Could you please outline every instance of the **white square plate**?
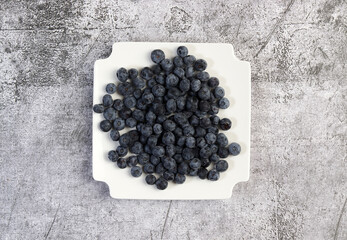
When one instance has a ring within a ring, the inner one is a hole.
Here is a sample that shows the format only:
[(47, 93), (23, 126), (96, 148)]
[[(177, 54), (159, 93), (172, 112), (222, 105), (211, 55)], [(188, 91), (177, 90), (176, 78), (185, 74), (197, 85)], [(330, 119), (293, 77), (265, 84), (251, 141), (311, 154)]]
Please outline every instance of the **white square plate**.
[[(249, 179), (250, 159), (250, 127), (251, 105), (251, 72), (249, 62), (241, 61), (235, 57), (232, 44), (216, 43), (177, 43), (143, 42), (120, 42), (114, 44), (111, 55), (106, 59), (96, 60), (94, 68), (94, 87), (93, 104), (101, 103), (103, 95), (106, 94), (105, 87), (108, 83), (118, 81), (115, 76), (116, 70), (121, 67), (139, 69), (153, 64), (150, 58), (151, 51), (155, 49), (162, 49), (165, 53), (167, 59), (175, 56), (177, 47), (183, 45), (187, 46), (190, 55), (194, 55), (197, 59), (202, 58), (206, 60), (208, 64), (206, 71), (212, 76), (219, 78), (220, 84), (225, 90), (226, 96), (230, 101), (230, 107), (225, 110), (220, 110), (218, 115), (221, 119), (226, 116), (231, 119), (233, 124), (231, 130), (223, 131), (227, 136), (230, 142), (238, 142), (241, 146), (241, 153), (237, 156), (228, 156), (229, 169), (221, 174), (220, 179), (215, 182), (188, 176), (184, 184), (174, 184), (170, 182), (168, 188), (164, 190), (159, 190), (145, 183), (145, 174), (138, 178), (130, 176), (130, 168), (120, 169), (112, 162), (108, 160), (107, 155), (110, 150), (115, 150), (118, 144), (110, 139), (109, 133), (102, 132), (99, 128), (99, 124), (103, 119), (102, 114), (93, 113), (93, 176), (95, 180), (107, 183), (109, 187), (111, 197), (123, 199), (172, 199), (176, 200), (211, 199), (221, 199), (230, 198), (235, 184)], [(116, 93), (111, 96), (115, 99), (121, 97)]]

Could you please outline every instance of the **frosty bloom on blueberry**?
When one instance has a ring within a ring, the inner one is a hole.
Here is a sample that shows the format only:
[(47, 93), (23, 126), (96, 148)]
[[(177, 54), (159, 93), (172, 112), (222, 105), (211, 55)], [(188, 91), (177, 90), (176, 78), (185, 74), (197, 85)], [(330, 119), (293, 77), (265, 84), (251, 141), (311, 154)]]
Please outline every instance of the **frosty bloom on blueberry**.
[[(216, 181), (221, 177), (220, 173), (227, 171), (229, 167), (226, 157), (240, 155), (241, 149), (239, 144), (234, 142), (230, 144), (226, 135), (220, 131), (225, 131), (231, 129), (232, 123), (228, 117), (220, 119), (217, 115), (220, 109), (227, 109), (231, 103), (225, 95), (225, 91), (220, 84), (219, 79), (210, 75), (207, 71), (208, 63), (204, 60), (189, 54), (187, 46), (179, 46), (177, 50), (177, 56), (171, 59), (166, 57), (164, 52), (160, 49), (156, 49), (151, 52), (150, 57), (154, 64), (140, 69), (120, 67), (116, 72), (118, 82), (110, 83), (105, 86), (106, 93), (102, 99), (102, 103), (93, 106), (94, 112), (101, 114), (105, 118), (100, 123), (100, 129), (104, 132), (109, 132), (110, 140), (119, 142), (119, 146), (115, 149), (111, 149), (108, 153), (108, 159), (122, 169), (127, 167), (131, 168), (129, 175), (138, 178), (145, 175), (145, 182), (149, 185), (155, 185), (157, 189), (162, 190), (166, 189), (170, 182), (177, 184), (185, 183), (187, 176)], [(116, 92), (121, 95), (121, 99), (112, 99)]]

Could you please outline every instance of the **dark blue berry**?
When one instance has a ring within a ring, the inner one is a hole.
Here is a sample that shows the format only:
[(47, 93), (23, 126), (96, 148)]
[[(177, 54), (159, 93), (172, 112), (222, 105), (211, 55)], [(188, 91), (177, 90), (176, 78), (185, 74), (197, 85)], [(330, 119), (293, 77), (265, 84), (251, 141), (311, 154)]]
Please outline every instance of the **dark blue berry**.
[(204, 72), (198, 72), (196, 75), (196, 79), (197, 77), (200, 81), (201, 79), (201, 82), (205, 82), (208, 81), (209, 77), (210, 79), (210, 74), (209, 76), (208, 72), (202, 71)]
[(165, 154), (165, 149), (161, 146), (155, 146), (154, 148), (153, 146), (152, 152), (154, 156), (159, 157), (163, 157)]
[(200, 90), (201, 86), (201, 81), (197, 79), (194, 79), (192, 80), (190, 85), (191, 91), (196, 92), (198, 92)]
[(120, 136), (120, 134), (118, 130), (114, 129), (112, 129), (110, 133), (110, 136), (113, 141), (118, 141)]
[(152, 92), (155, 97), (161, 97), (165, 95), (166, 91), (165, 87), (161, 86), (163, 85), (158, 84), (156, 85), (152, 88)]
[(190, 136), (191, 137), (187, 137), (186, 140), (186, 142), (185, 143), (186, 147), (190, 148), (194, 148), (196, 144), (196, 140), (195, 138)]
[(185, 75), (187, 78), (191, 78), (195, 76), (195, 72), (193, 67), (191, 66), (187, 66), (185, 69)]
[(211, 126), (211, 122), (210, 118), (206, 117), (204, 117), (200, 119), (200, 125), (201, 127), (206, 129), (210, 127)]
[(138, 161), (136, 156), (131, 156), (127, 158), (126, 161), (128, 167), (133, 167), (137, 165)]
[(207, 67), (207, 63), (206, 61), (202, 59), (199, 59), (195, 61), (194, 65), (194, 69), (197, 71), (204, 71)]
[(202, 113), (203, 111), (205, 116), (206, 115), (205, 113), (209, 111), (211, 107), (211, 106), (210, 102), (203, 100), (199, 102), (199, 109)]
[(126, 168), (127, 165), (126, 160), (125, 158), (119, 158), (117, 161), (117, 166), (122, 169)]
[(119, 81), (124, 82), (128, 79), (129, 76), (127, 70), (125, 68), (122, 68), (118, 69), (118, 70), (116, 74)]
[(215, 163), (216, 162), (220, 160), (220, 157), (217, 155), (219, 154), (213, 153), (210, 157), (209, 159), (210, 161)]
[(105, 132), (106, 132), (110, 131), (112, 127), (112, 123), (111, 122), (107, 120), (104, 120), (100, 122), (100, 129)]
[(215, 169), (213, 169), (209, 171), (207, 177), (207, 179), (212, 181), (216, 181), (218, 180), (220, 176), (219, 172)]
[(123, 101), (119, 99), (115, 99), (117, 100), (114, 100), (113, 107), (115, 110), (119, 111), (123, 109), (124, 107)]
[(161, 160), (159, 160), (161, 159), (153, 155), (151, 155), (150, 158), (150, 162), (155, 166), (159, 164)]
[(151, 54), (151, 60), (155, 63), (159, 63), (163, 60), (165, 59), (165, 55), (163, 51), (159, 49), (156, 49), (152, 51)]
[(132, 83), (135, 89), (143, 89), (141, 88), (145, 87), (146, 83), (142, 78), (138, 77), (137, 77), (133, 79), (132, 78)]
[(181, 97), (182, 93), (179, 89), (175, 87), (171, 87), (171, 89), (170, 87), (167, 93), (167, 97), (170, 99), (177, 99), (180, 95)]
[(205, 135), (205, 139), (208, 144), (212, 144), (216, 142), (216, 135), (212, 133), (208, 133)]
[(206, 146), (205, 147), (200, 149), (199, 154), (201, 158), (209, 158), (212, 154), (210, 147)]
[(205, 168), (200, 168), (198, 171), (198, 175), (200, 179), (206, 179), (207, 178), (208, 170)]
[(166, 151), (166, 155), (170, 157), (174, 156), (176, 152), (176, 148), (175, 145), (171, 144), (172, 145), (168, 145), (165, 147)]
[(173, 72), (174, 72), (174, 73), (177, 77), (182, 78), (185, 76), (185, 72), (183, 68), (179, 67), (176, 67)]
[(220, 118), (216, 115), (214, 115), (210, 117), (211, 123), (214, 125), (218, 125), (220, 120)]
[(179, 164), (177, 170), (177, 172), (184, 175), (188, 174), (189, 168), (188, 164), (186, 162), (182, 162), (180, 163)]
[(198, 92), (198, 97), (202, 100), (208, 100), (210, 97), (211, 92), (210, 91), (208, 87), (203, 86), (203, 88), (202, 86)]
[(185, 146), (186, 138), (188, 137), (184, 136), (180, 136), (177, 141), (177, 145), (181, 147)]
[(219, 160), (216, 164), (215, 166), (217, 171), (219, 172), (223, 172), (227, 170), (228, 169), (228, 165), (227, 161), (223, 160)]
[(124, 129), (125, 127), (125, 122), (124, 120), (120, 118), (116, 118), (113, 123), (114, 130), (115, 129), (119, 131)]
[(109, 151), (108, 154), (108, 159), (112, 161), (112, 162), (116, 162), (117, 161), (119, 157), (117, 153), (118, 152), (111, 150), (113, 151)]
[(145, 118), (147, 122), (148, 123), (152, 125), (154, 124), (156, 119), (156, 115), (151, 111), (148, 111), (145, 117)]
[(137, 120), (137, 121), (142, 122), (145, 120), (145, 116), (144, 112), (138, 109), (135, 109), (132, 113), (132, 117)]
[(228, 148), (224, 147), (219, 147), (218, 151), (217, 155), (218, 154), (220, 158), (226, 158), (230, 155), (229, 154)]
[(155, 167), (152, 163), (146, 163), (143, 168), (143, 171), (147, 174), (149, 174), (154, 173)]
[(163, 190), (167, 188), (168, 184), (167, 179), (166, 181), (163, 177), (159, 177), (161, 178), (157, 179), (156, 183), (155, 181), (156, 186), (159, 190)]
[(207, 146), (207, 144), (204, 138), (203, 137), (199, 137), (196, 139), (196, 143), (197, 147), (201, 148), (205, 148), (203, 147)]
[(163, 174), (163, 178), (168, 181), (170, 181), (174, 179), (174, 173), (167, 171), (166, 170)]
[(110, 121), (114, 121), (116, 118), (117, 117), (116, 110), (112, 108), (109, 108), (105, 110), (103, 114), (103, 115), (105, 119)]
[(134, 118), (130, 117), (131, 118), (126, 119), (125, 123), (127, 127), (132, 128), (136, 126), (137, 122)]
[(164, 76), (166, 75), (162, 73), (157, 75), (154, 77), (154, 78), (157, 83), (161, 85), (164, 85), (166, 76)]
[(112, 94), (116, 92), (116, 85), (112, 83), (110, 83), (106, 85), (106, 91), (108, 94)]
[(215, 144), (211, 144), (213, 145), (210, 145), (211, 153), (214, 154), (212, 153), (217, 153), (219, 149), (219, 147)]
[(139, 166), (135, 166), (131, 168), (131, 175), (134, 177), (140, 177), (142, 175), (142, 171), (140, 167)]
[(174, 144), (175, 140), (175, 137), (173, 133), (171, 132), (165, 132), (162, 137), (162, 142), (166, 145)]
[(172, 122), (174, 121), (167, 119), (169, 120), (164, 121), (163, 125), (163, 129), (166, 131), (170, 131), (171, 132), (175, 130), (176, 126), (175, 122)]
[(120, 83), (118, 86), (117, 90), (119, 94), (123, 96), (127, 96), (132, 95), (134, 91), (134, 87), (128, 82), (123, 82), (125, 83)]
[(176, 67), (183, 67), (184, 65), (183, 59), (179, 56), (177, 56), (173, 58), (173, 62)]
[(152, 79), (153, 75), (153, 71), (148, 67), (146, 67), (142, 69), (140, 73), (140, 75), (143, 79), (148, 80)]
[(157, 86), (157, 81), (156, 83), (155, 79), (151, 79), (147, 81), (147, 84), (148, 88), (153, 88), (156, 84)]
[(198, 174), (198, 169), (194, 169), (190, 168), (188, 174), (190, 176), (197, 176)]
[(189, 125), (186, 125), (183, 129), (183, 135), (186, 136), (193, 136), (195, 134), (195, 130), (193, 126)]
[(119, 157), (123, 157), (127, 155), (128, 151), (128, 149), (127, 148), (122, 146), (118, 146), (116, 150), (117, 154), (118, 152)]
[(113, 100), (111, 96), (112, 95), (105, 94), (107, 95), (104, 95), (102, 100), (103, 104), (103, 106), (107, 108), (108, 107), (112, 106), (113, 102)]
[(182, 156), (184, 160), (190, 160), (194, 158), (194, 153), (192, 149), (188, 148), (184, 148), (182, 152)]
[(154, 175), (150, 174), (151, 175), (147, 175), (145, 179), (146, 183), (150, 185), (154, 185), (156, 181), (156, 177)]
[(178, 172), (175, 176), (174, 181), (176, 184), (182, 184), (184, 183), (186, 179), (185, 175), (183, 175), (179, 173)]
[(131, 79), (135, 79), (138, 75), (138, 70), (133, 68), (132, 68), (128, 70), (128, 77)]
[(219, 106), (218, 108), (217, 104), (213, 103), (215, 104), (211, 104), (211, 108), (209, 112), (208, 113), (212, 115), (217, 114), (218, 114), (219, 110)]
[(162, 164), (163, 163), (159, 163), (155, 168), (155, 173), (159, 174), (163, 174), (165, 170), (165, 169)]
[(179, 46), (177, 49), (177, 54), (178, 56), (183, 58), (187, 56), (188, 55), (188, 51), (187, 47), (183, 46)]
[(182, 92), (186, 92), (189, 91), (190, 87), (190, 81), (188, 79), (184, 78), (180, 81), (179, 86), (179, 87)]
[(177, 109), (176, 100), (172, 99), (169, 99), (166, 103), (166, 111), (167, 109), (168, 113), (172, 113), (176, 112)]
[(100, 113), (104, 112), (105, 109), (103, 105), (101, 104), (95, 104), (93, 107), (93, 111), (96, 113)]
[(121, 135), (119, 139), (119, 142), (120, 146), (126, 147), (130, 144), (131, 140), (131, 139), (128, 133), (124, 133), (126, 134)]
[(217, 141), (216, 141), (219, 146), (226, 147), (228, 144), (228, 140), (225, 134), (223, 133), (219, 133), (217, 136)]
[(137, 159), (139, 164), (144, 165), (149, 162), (150, 157), (149, 154), (143, 152), (139, 154), (138, 153)]
[(118, 116), (122, 119), (124, 120), (130, 117), (131, 117), (132, 113), (131, 109), (124, 107), (122, 110), (118, 111)]
[(208, 86), (211, 88), (216, 88), (219, 84), (219, 79), (215, 77), (211, 77), (208, 81)]
[(168, 87), (172, 87), (177, 85), (179, 81), (178, 77), (177, 76), (173, 74), (169, 74), (166, 78), (166, 84)]
[(160, 64), (163, 70), (167, 72), (173, 71), (172, 70), (174, 67), (173, 62), (169, 59), (165, 59), (163, 60), (162, 60)]
[(194, 169), (199, 169), (201, 167), (201, 163), (200, 159), (196, 158), (194, 158), (189, 162), (189, 166)]
[(228, 99), (223, 97), (223, 98), (219, 100), (218, 104), (221, 109), (227, 109), (230, 105), (230, 103)]
[(134, 145), (130, 147), (130, 152), (136, 154), (138, 154), (142, 152), (143, 150), (143, 145), (139, 142), (137, 141), (133, 144)]
[(224, 118), (219, 121), (219, 125), (220, 129), (225, 130), (229, 130), (231, 128), (232, 124), (231, 120), (227, 118)]
[(237, 143), (232, 143), (228, 146), (228, 150), (230, 154), (234, 156), (238, 155), (241, 151), (241, 146)]
[(162, 70), (159, 64), (156, 64), (151, 67), (151, 68), (154, 74), (159, 74), (163, 71)]
[(192, 55), (187, 55), (187, 56), (183, 58), (184, 63), (189, 66), (193, 66), (196, 60), (196, 58)]
[(214, 96), (218, 99), (220, 99), (224, 97), (225, 96), (225, 92), (223, 88), (219, 86), (215, 88), (214, 91)]
[(157, 123), (153, 125), (153, 132), (158, 135), (162, 133), (163, 129), (161, 124)]

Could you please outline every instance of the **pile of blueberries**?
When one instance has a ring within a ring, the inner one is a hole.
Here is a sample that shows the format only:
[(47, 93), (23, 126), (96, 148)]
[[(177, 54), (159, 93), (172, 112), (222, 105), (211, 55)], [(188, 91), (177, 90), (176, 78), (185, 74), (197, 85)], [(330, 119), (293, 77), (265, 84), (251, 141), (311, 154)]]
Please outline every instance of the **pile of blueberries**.
[[(187, 175), (215, 181), (219, 179), (220, 173), (228, 170), (228, 162), (223, 160), (230, 155), (238, 155), (241, 150), (240, 145), (236, 143), (229, 144), (226, 135), (218, 130), (229, 130), (232, 124), (231, 120), (227, 118), (220, 119), (217, 115), (220, 109), (227, 109), (230, 104), (225, 95), (224, 89), (220, 87), (218, 78), (212, 77), (206, 72), (207, 62), (202, 59), (197, 59), (192, 55), (188, 55), (188, 50), (184, 45), (177, 48), (177, 55), (172, 59), (166, 59), (163, 51), (158, 49), (151, 52), (151, 59), (156, 64), (151, 67), (144, 67), (140, 72), (133, 68), (127, 70), (123, 68), (119, 68), (116, 75), (119, 81), (117, 86), (113, 83), (109, 83), (106, 87), (107, 94), (103, 96), (102, 103), (94, 105), (93, 110), (97, 113), (103, 113), (104, 119), (100, 124), (101, 131), (110, 132), (110, 136), (113, 141), (119, 141), (119, 146), (108, 153), (108, 158), (120, 168), (131, 167), (131, 176), (140, 177), (144, 171), (146, 175), (145, 181), (161, 190), (166, 189), (170, 180), (179, 185), (184, 183)], [(125, 98), (113, 100), (110, 94), (118, 93)], [(119, 131), (124, 130), (126, 126), (131, 130), (121, 135)], [(127, 158), (128, 151), (133, 154)]]

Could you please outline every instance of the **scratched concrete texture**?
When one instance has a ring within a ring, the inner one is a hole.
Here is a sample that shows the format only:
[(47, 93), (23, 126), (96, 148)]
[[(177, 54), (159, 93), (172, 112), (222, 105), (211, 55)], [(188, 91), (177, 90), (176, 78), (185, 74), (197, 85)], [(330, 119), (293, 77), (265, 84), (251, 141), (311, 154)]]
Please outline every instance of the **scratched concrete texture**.
[[(320, 0), (210, 1), (162, 1), (158, 0), (108, 1), (78, 0), (72, 1), (0, 0), (0, 215), (0, 239), (274, 239), (347, 239), (347, 169), (346, 163), (347, 99), (347, 4), (345, 0), (324, 1)], [(110, 54), (112, 44), (117, 41), (152, 41), (219, 42), (233, 43), (238, 58), (252, 62), (252, 106), (251, 169), (250, 180), (235, 187), (231, 199), (216, 201), (150, 201), (118, 200), (110, 198), (107, 185), (93, 180), (91, 159), (92, 139), (91, 130), (92, 112), (93, 62)]]

